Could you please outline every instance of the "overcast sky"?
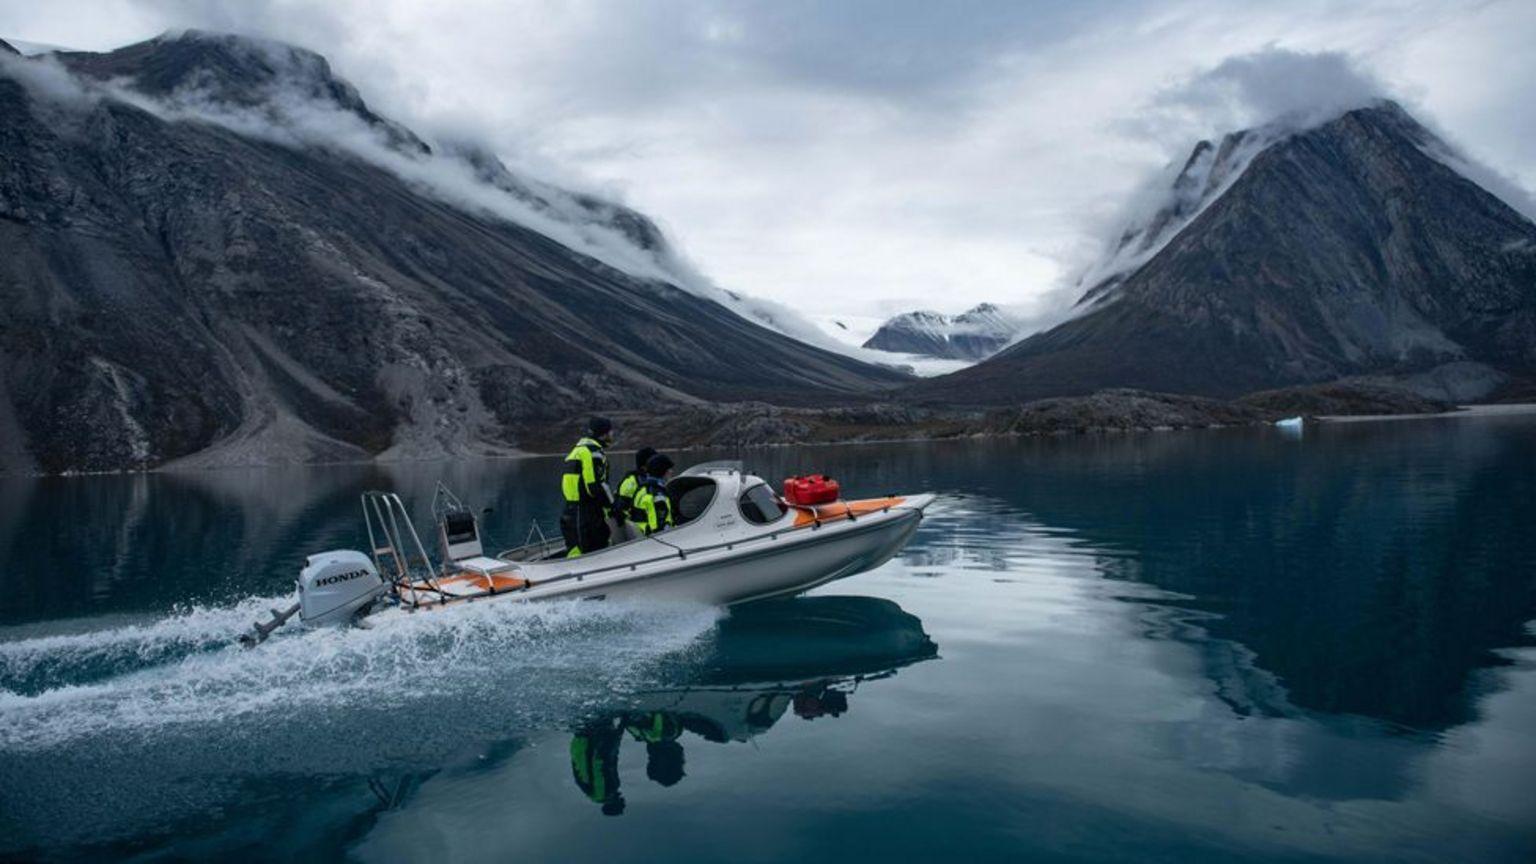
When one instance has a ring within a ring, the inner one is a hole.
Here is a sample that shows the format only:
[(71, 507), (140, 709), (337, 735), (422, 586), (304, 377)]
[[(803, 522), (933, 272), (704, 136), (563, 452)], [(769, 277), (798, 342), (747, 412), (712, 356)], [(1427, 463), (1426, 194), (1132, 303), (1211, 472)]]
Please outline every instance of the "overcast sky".
[(882, 315), (922, 306), (952, 313), (984, 300), (1029, 306), (1086, 264), (1139, 184), (1197, 140), (1313, 99), (1328, 101), (1367, 85), (1392, 95), (1470, 155), (1530, 190), (1536, 185), (1536, 2), (1209, 2), (1181, 0), (1138, 2), (809, 2), (713, 3), (691, 0), (533, 3), (337, 0), (322, 3), (113, 0), (0, 0), (0, 36), (89, 49), (108, 49), (175, 28), (194, 27), (264, 35), (318, 50), (379, 110), (431, 134), (469, 134), (484, 140), (513, 164), (572, 183), (610, 191), (657, 219), (695, 263), (722, 286), (788, 302), (813, 315)]

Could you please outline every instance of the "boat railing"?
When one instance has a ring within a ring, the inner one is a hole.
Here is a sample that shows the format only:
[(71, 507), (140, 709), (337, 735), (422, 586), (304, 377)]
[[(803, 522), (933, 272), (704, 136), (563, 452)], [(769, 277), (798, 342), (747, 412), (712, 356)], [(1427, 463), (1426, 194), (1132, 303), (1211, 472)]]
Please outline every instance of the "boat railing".
[(564, 539), (558, 538), (541, 539), (510, 549), (499, 552), (496, 557), (502, 560), (517, 563), (523, 563), (547, 560), (556, 555), (563, 555), (566, 548)]
[(545, 535), (539, 522), (535, 519), (531, 522), (523, 545), (502, 551), (495, 556), (501, 560), (522, 563), (545, 560), (565, 554), (566, 546), (563, 537), (550, 538)]
[(418, 534), (406, 508), (396, 492), (367, 491), (361, 497), (371, 556), (380, 572), (398, 588), (404, 586), (416, 587), (415, 582), (424, 582), (427, 589), (442, 594), (435, 581), (437, 570)]

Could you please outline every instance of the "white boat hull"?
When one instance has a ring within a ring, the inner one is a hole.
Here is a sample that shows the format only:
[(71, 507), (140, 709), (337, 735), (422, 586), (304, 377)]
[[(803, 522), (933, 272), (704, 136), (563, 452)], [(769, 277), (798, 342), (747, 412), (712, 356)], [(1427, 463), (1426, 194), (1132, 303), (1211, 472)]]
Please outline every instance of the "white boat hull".
[(526, 600), (556, 597), (622, 598), (629, 597), (725, 605), (804, 591), (816, 586), (878, 567), (896, 554), (910, 538), (921, 520), (921, 510), (902, 510), (887, 518), (861, 525), (854, 523), (846, 530), (818, 529), (820, 536), (801, 538), (788, 536), (763, 543), (759, 549), (719, 549), (612, 574), (588, 577), (576, 584), (552, 584), (542, 591), (536, 586), (528, 590)]

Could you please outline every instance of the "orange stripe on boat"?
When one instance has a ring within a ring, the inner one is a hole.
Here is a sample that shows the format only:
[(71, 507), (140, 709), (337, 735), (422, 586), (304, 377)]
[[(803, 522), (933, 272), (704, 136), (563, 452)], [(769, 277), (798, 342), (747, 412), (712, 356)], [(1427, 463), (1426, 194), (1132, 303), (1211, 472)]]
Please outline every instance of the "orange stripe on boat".
[(849, 501), (841, 501), (820, 505), (787, 505), (796, 510), (794, 527), (801, 527), (812, 524), (817, 521), (825, 522), (842, 520), (884, 510), (901, 504), (905, 501), (904, 497), (891, 496), (887, 497)]
[[(486, 574), (470, 571), (462, 571), (453, 575), (436, 578), (430, 582), (422, 581), (401, 584), (397, 586), (404, 591), (409, 591), (416, 606), (423, 608), (482, 598), (501, 592), (527, 587), (532, 584), (523, 578), (506, 574)], [(476, 593), (438, 595), (434, 587), (446, 589), (463, 585), (472, 585), (482, 590)]]
[(472, 571), (461, 571), (453, 575), (435, 580), (438, 585), (443, 586), (472, 582), (484, 586), (487, 590), (500, 591), (516, 588), (521, 588), (528, 584), (526, 579), (511, 575), (502, 573), (485, 574)]
[(499, 591), (525, 587), (529, 584), (528, 580), (518, 577), (499, 573), (497, 574), (489, 574), (482, 578), (489, 582), (492, 590)]

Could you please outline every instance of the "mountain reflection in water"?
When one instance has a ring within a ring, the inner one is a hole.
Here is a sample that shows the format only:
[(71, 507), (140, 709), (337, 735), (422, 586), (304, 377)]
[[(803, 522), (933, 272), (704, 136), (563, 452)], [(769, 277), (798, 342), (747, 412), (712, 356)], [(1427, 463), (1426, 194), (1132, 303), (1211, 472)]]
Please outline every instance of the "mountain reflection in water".
[[(1178, 619), (1232, 644), (1267, 676), (1262, 688), (1233, 709), (1286, 713), (1295, 709), (1369, 717), (1412, 729), (1433, 731), (1471, 720), (1476, 689), (1468, 686), (1475, 670), (1508, 664), (1496, 649), (1536, 645), (1525, 624), (1536, 614), (1536, 514), (1527, 502), (1536, 502), (1536, 425), (1526, 419), (1499, 430), (1475, 421), (1405, 423), (1373, 428), (1345, 424), (1307, 442), (1233, 435), (1157, 436), (1072, 447), (1044, 447), (1016, 469), (1017, 482), (980, 486), (992, 498), (973, 511), (976, 533), (1002, 532), (1022, 515), (1093, 548), (1105, 577), (1156, 586), (1174, 595), (1159, 601), (1186, 612)], [(1216, 659), (1212, 678), (1225, 688), (1234, 658)]]

